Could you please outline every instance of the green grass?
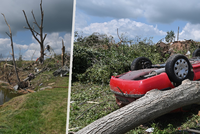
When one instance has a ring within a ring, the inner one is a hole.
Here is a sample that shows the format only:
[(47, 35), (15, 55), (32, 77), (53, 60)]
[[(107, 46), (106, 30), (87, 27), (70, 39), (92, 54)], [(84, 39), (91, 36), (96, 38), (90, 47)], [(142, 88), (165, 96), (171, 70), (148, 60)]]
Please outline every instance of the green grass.
[(48, 133), (55, 133), (64, 134), (66, 129), (66, 120), (67, 106), (68, 88), (66, 88), (68, 85), (68, 77), (57, 77), (51, 76), (53, 77), (48, 80), (43, 76), (42, 75), (46, 76), (51, 74), (53, 72), (45, 72), (41, 74), (33, 81), (37, 82), (40, 77), (42, 78), (39, 82), (44, 83), (43, 86), (46, 86), (48, 83), (55, 82), (55, 87), (60, 87), (58, 88), (54, 88), (40, 91), (16, 97), (5, 103), (4, 103), (3, 107), (0, 108), (0, 133), (7, 133), (9, 134), (14, 133), (19, 134), (21, 133), (25, 134), (25, 133), (29, 134)]
[(86, 84), (82, 84), (77, 82), (78, 83), (73, 83), (72, 87), (71, 88), (71, 101), (70, 110), (69, 129), (72, 131), (76, 131), (82, 128), (96, 120), (112, 112), (119, 108), (118, 107), (115, 102), (115, 99), (113, 95), (110, 91), (108, 86), (97, 85), (89, 84), (91, 83)]

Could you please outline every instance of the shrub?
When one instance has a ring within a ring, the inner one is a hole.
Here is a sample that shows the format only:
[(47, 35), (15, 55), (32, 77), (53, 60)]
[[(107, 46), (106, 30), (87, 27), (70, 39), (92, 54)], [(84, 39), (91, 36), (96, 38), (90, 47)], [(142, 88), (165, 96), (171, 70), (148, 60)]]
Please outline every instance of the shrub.
[[(156, 52), (156, 46), (152, 45), (152, 41), (147, 39), (141, 40), (137, 44), (133, 44), (129, 45), (124, 43), (122, 44), (114, 44), (110, 42), (106, 35), (105, 37), (107, 41), (103, 42), (97, 41), (99, 39), (96, 35), (91, 36), (87, 37), (89, 38), (84, 38), (88, 43), (91, 37), (93, 41), (90, 42), (90, 45), (85, 45), (87, 44), (82, 45), (82, 43), (86, 43), (82, 40), (77, 42), (76, 41), (74, 45), (73, 56), (73, 81), (78, 80), (83, 82), (104, 83), (109, 83), (110, 77), (113, 75), (120, 74), (126, 72), (130, 70), (130, 66), (132, 62), (135, 58), (143, 56), (147, 57), (151, 60), (153, 64), (158, 63), (161, 58), (162, 58), (160, 54)], [(105, 40), (103, 39), (101, 37), (101, 40)]]

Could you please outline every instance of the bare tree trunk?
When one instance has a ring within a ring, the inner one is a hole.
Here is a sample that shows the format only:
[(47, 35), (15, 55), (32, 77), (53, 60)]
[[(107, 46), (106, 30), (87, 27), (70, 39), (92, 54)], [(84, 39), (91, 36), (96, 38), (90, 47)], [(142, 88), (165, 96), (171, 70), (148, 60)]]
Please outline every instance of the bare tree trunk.
[(20, 81), (16, 67), (15, 59), (14, 54), (14, 49), (13, 45), (12, 34), (10, 26), (7, 22), (4, 14), (2, 12), (2, 14), (7, 25), (8, 25), (10, 34), (9, 35), (6, 31), (6, 33), (10, 38), (11, 42), (12, 54), (10, 55), (12, 55), (14, 67), (16, 75), (18, 82), (19, 85)]
[(64, 58), (65, 48), (63, 40), (62, 41), (62, 52), (61, 56), (62, 60), (62, 66), (64, 66)]
[(95, 121), (79, 131), (75, 134), (84, 134), (82, 133), (89, 134), (122, 134), (129, 131), (134, 128), (144, 123), (156, 118), (169, 112), (175, 109), (188, 105), (200, 102), (200, 82), (194, 81), (185, 80), (180, 86), (170, 90), (164, 91), (157, 90), (155, 89), (150, 91), (146, 93), (146, 95), (135, 101), (126, 106), (119, 109), (111, 113), (106, 116)]
[[(40, 29), (40, 33), (39, 34), (36, 30), (35, 32), (34, 25), (32, 28), (30, 25), (27, 18), (26, 14), (24, 10), (22, 10), (24, 14), (28, 27), (29, 28), (25, 27), (25, 28), (30, 30), (33, 36), (37, 41), (40, 45), (40, 51), (41, 49), (40, 54), (41, 52), (40, 59), (40, 63), (43, 63), (44, 61), (44, 41), (47, 35), (46, 33), (43, 38), (43, 23), (44, 13), (42, 9), (42, 0), (41, 1), (40, 5), (41, 15), (41, 23), (39, 27), (39, 24), (37, 22), (35, 17), (33, 11), (31, 12), (33, 17), (34, 21), (33, 23), (37, 25), (36, 26)], [(40, 37), (40, 39), (37, 38), (37, 35), (41, 36)]]
[[(41, 3), (40, 3), (40, 9), (41, 9), (41, 23), (39, 27), (40, 28), (40, 47), (41, 47), (41, 61), (44, 62), (44, 40), (46, 36), (46, 33), (44, 39), (43, 39), (43, 17), (44, 17), (44, 13), (42, 9), (42, 0), (41, 0)], [(36, 19), (35, 22), (36, 22)], [(32, 14), (34, 14), (32, 13)], [(34, 18), (36, 18), (34, 17)], [(33, 15), (34, 16), (34, 15)]]

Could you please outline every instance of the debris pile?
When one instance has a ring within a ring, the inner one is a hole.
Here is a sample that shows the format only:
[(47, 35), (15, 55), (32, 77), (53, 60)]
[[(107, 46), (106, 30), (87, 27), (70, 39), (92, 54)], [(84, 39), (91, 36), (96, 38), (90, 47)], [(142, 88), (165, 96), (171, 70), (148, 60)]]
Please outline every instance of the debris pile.
[(185, 40), (183, 41), (175, 41), (171, 43), (167, 44), (163, 42), (160, 42), (156, 44), (157, 48), (157, 50), (164, 58), (165, 54), (173, 55), (171, 54), (174, 54), (176, 52), (177, 52), (185, 50), (187, 51), (185, 52), (189, 51), (190, 48), (193, 47), (197, 48), (200, 47), (200, 44), (199, 43), (192, 40)]
[[(44, 84), (43, 86), (42, 79), (49, 81), (47, 80), (51, 78), (52, 77), (61, 75), (60, 76), (62, 77), (67, 76), (68, 72), (69, 74), (69, 69), (67, 65), (65, 65), (56, 70), (59, 66), (61, 66), (61, 62), (59, 63), (54, 63), (54, 60), (50, 59), (51, 60), (46, 61), (46, 64), (38, 64), (38, 61), (34, 62), (30, 62), (26, 64), (25, 65), (26, 62), (24, 60), (24, 65), (21, 67), (19, 68), (18, 66), (17, 70), (21, 81), (19, 82), (17, 82), (16, 75), (14, 71), (12, 64), (11, 66), (12, 61), (9, 62), (11, 62), (9, 65), (7, 61), (3, 62), (1, 62), (0, 70), (0, 83), (6, 83), (6, 89), (10, 89), (13, 91), (17, 92), (19, 94), (23, 94), (36, 92), (33, 90), (40, 85), (42, 87), (39, 89), (43, 90), (47, 88), (52, 88), (51, 86), (43, 88)], [(43, 74), (39, 75), (39, 74), (47, 71), (52, 71), (50, 70), (55, 70), (52, 74)], [(39, 78), (35, 81), (33, 85), (32, 81), (37, 77)], [(2, 85), (1, 88), (3, 88)]]
[(56, 76), (60, 75), (61, 77), (66, 76), (67, 76), (67, 75), (69, 72), (69, 68), (66, 66), (64, 66), (60, 68), (53, 72), (53, 75)]

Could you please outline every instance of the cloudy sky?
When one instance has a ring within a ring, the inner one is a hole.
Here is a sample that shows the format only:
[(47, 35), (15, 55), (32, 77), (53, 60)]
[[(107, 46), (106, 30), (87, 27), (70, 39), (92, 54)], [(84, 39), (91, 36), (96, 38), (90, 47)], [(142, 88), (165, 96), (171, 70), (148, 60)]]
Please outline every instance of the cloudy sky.
[(156, 43), (160, 40), (166, 36), (166, 32), (173, 30), (176, 35), (179, 27), (179, 40), (192, 39), (196, 41), (200, 41), (200, 0), (138, 0), (76, 0), (76, 10), (75, 27), (75, 31), (78, 31), (82, 35), (89, 35), (94, 32), (98, 32), (104, 34), (112, 35), (116, 40), (118, 39), (117, 34), (117, 27), (120, 35), (122, 34), (129, 39), (133, 39), (137, 36), (142, 38), (149, 37), (153, 37), (153, 42)]
[[(41, 13), (40, 12), (40, 4), (41, 0), (16, 0), (18, 1), (10, 0), (0, 0), (1, 4), (0, 5), (0, 13), (4, 14), (7, 20), (10, 25), (13, 36), (14, 47), (15, 53), (16, 58), (18, 58), (20, 53), (24, 56), (22, 58), (29, 61), (35, 51), (34, 58), (35, 60), (40, 54), (40, 47), (37, 41), (33, 37), (30, 31), (23, 26), (28, 27), (26, 21), (24, 15), (22, 11), (23, 9), (25, 11), (29, 21), (30, 25), (33, 26), (33, 18), (31, 12), (33, 10), (36, 20), (40, 26)], [(62, 42), (62, 38), (65, 45), (66, 51), (70, 51), (71, 41), (72, 18), (73, 8), (73, 0), (43, 0), (42, 5), (44, 13), (44, 33), (48, 33), (44, 43), (49, 45), (53, 48), (54, 52), (58, 54), (61, 53)], [(9, 32), (8, 26), (6, 24), (2, 15), (0, 14), (0, 53), (5, 58), (11, 57), (9, 53), (11, 52), (10, 39), (5, 32)]]

